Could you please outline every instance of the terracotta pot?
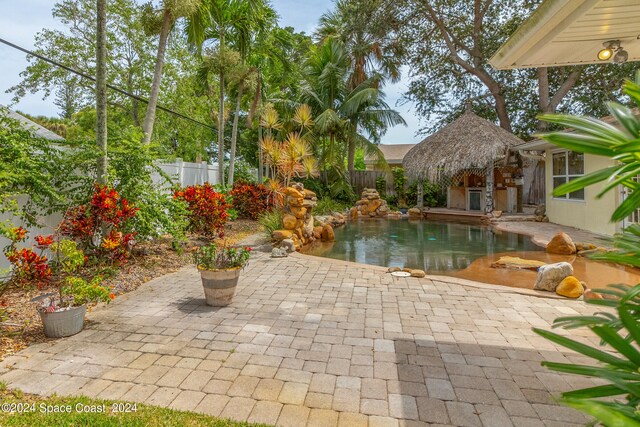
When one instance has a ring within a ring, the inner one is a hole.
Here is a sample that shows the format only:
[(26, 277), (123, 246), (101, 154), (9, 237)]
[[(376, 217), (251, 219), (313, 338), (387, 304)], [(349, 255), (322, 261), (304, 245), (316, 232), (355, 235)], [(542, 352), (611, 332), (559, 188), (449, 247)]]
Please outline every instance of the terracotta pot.
[(222, 307), (231, 304), (234, 296), (241, 270), (240, 268), (231, 270), (207, 270), (199, 269), (200, 272), (206, 300), (206, 304), (215, 307)]
[(59, 311), (53, 312), (48, 312), (42, 309), (38, 309), (44, 328), (44, 332), (47, 337), (58, 338), (74, 335), (80, 332), (83, 328), (85, 315), (87, 310), (86, 304), (81, 306), (65, 308)]

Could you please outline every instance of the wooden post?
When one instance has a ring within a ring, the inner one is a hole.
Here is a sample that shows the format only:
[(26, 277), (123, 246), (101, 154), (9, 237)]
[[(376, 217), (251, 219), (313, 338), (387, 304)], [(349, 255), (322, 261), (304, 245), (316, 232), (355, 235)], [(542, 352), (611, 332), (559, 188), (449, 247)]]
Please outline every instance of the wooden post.
[(486, 188), (485, 203), (485, 213), (489, 213), (493, 212), (494, 208), (493, 191), (494, 193), (494, 163), (492, 159), (487, 167), (485, 181)]
[(424, 196), (423, 181), (419, 179), (417, 186), (417, 207), (422, 209), (424, 206)]

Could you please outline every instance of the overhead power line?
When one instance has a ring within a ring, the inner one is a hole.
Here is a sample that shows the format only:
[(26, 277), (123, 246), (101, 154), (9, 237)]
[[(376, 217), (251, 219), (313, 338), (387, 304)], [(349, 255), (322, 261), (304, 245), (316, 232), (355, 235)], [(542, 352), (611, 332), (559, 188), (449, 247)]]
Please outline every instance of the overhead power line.
[[(28, 55), (33, 56), (41, 60), (91, 81), (95, 82), (96, 78), (85, 73), (72, 68), (32, 51), (0, 38), (0, 42), (8, 46), (23, 52)], [(157, 104), (157, 109), (168, 113), (214, 131), (217, 131), (217, 129), (209, 125), (177, 112)], [(107, 87), (112, 90), (126, 96), (147, 104), (150, 100), (128, 92), (111, 84), (107, 84)]]

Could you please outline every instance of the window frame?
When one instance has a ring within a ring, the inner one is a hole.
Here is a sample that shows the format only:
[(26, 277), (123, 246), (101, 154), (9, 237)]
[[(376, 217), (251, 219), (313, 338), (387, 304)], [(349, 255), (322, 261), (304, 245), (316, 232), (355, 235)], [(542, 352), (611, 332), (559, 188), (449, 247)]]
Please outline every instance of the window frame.
[[(551, 151), (551, 177), (552, 197), (554, 200), (580, 203), (586, 203), (587, 195), (587, 188), (583, 189), (584, 195), (582, 199), (575, 198), (571, 198), (569, 193), (562, 196), (553, 196), (553, 192), (556, 188), (554, 184), (555, 178), (565, 178), (565, 183), (569, 182), (571, 178), (575, 179), (585, 175), (586, 158), (584, 153), (577, 153), (583, 155), (583, 170), (582, 174), (569, 174), (569, 153), (576, 153), (574, 150), (559, 149)], [(564, 174), (556, 175), (554, 169), (554, 156), (557, 154), (564, 154)]]

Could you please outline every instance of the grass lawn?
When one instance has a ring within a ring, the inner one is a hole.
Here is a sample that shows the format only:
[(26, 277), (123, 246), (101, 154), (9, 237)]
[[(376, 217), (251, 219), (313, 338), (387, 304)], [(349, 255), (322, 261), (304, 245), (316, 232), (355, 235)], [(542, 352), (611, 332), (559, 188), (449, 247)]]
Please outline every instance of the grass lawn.
[[(106, 426), (182, 426), (197, 427), (201, 426), (224, 427), (237, 427), (256, 426), (258, 425), (221, 419), (206, 415), (139, 404), (111, 401), (81, 397), (44, 397), (24, 394), (19, 391), (9, 391), (4, 386), (0, 390), (0, 426)], [(119, 407), (121, 411), (129, 410), (130, 412), (115, 412)], [(105, 412), (89, 412), (93, 410)], [(11, 409), (17, 412), (10, 413)]]

